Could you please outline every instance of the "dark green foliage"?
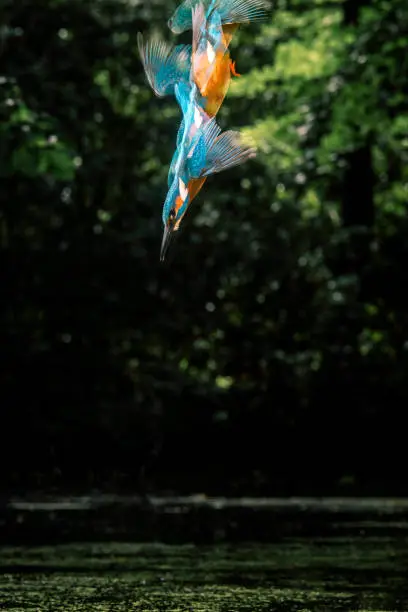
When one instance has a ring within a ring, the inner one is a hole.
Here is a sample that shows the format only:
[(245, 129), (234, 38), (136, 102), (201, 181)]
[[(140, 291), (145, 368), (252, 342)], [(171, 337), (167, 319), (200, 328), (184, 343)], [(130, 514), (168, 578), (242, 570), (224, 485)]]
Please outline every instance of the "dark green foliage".
[(0, 360), (2, 477), (5, 482), (34, 482), (33, 473), (44, 473), (44, 482), (101, 483), (124, 473), (133, 487), (143, 473), (153, 487), (230, 492), (332, 492), (345, 475), (354, 478), (358, 490), (397, 491), (405, 466), (399, 464), (408, 391), (408, 227), (406, 215), (408, 196), (408, 10), (405, 0), (373, 0), (350, 18), (341, 2), (278, 2), (270, 25), (242, 27), (233, 44), (233, 56), (243, 77), (235, 81), (218, 118), (223, 128), (243, 127), (259, 142), (259, 159), (210, 179), (190, 211), (166, 265), (159, 265), (162, 205), (180, 114), (173, 99), (157, 100), (146, 84), (137, 52), (137, 32), (158, 29), (170, 39), (165, 23), (174, 5), (106, 0), (5, 0), (0, 13), (0, 235), (2, 284)]

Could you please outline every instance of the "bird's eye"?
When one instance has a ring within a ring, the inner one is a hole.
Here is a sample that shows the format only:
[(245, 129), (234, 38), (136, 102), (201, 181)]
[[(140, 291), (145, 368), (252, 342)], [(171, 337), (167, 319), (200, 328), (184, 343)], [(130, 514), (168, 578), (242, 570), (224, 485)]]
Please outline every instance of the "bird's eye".
[(171, 209), (169, 213), (169, 220), (172, 221), (175, 219), (176, 215), (176, 213), (174, 209)]

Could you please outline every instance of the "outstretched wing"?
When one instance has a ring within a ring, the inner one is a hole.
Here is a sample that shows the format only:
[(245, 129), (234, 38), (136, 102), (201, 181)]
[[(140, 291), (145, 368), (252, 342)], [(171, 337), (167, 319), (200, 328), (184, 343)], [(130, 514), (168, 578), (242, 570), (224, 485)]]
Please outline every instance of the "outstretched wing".
[[(254, 21), (261, 21), (267, 19), (271, 11), (271, 4), (269, 0), (224, 0), (216, 7), (220, 15), (222, 24), (237, 24), (246, 23)], [(192, 19), (191, 10), (196, 3), (196, 0), (184, 0), (173, 14), (168, 23), (171, 30), (176, 34), (181, 33), (192, 28)], [(206, 0), (205, 5), (206, 9), (214, 3)]]
[(207, 153), (205, 163), (201, 171), (200, 176), (205, 177), (228, 169), (243, 164), (248, 160), (256, 156), (256, 147), (244, 143), (242, 136), (238, 131), (227, 131), (222, 133), (214, 118), (203, 127), (203, 134)]
[(163, 40), (153, 39), (145, 43), (142, 34), (138, 32), (137, 40), (140, 55), (148, 81), (156, 95), (160, 97), (173, 93), (175, 85), (181, 81), (188, 81), (191, 68), (191, 56), (192, 50), (191, 45), (180, 45), (173, 47)]

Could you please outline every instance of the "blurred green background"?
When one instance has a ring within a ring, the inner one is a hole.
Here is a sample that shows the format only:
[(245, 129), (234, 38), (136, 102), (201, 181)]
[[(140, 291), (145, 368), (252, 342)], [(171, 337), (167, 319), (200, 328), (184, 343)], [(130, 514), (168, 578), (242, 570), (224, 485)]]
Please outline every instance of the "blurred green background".
[(276, 0), (270, 22), (241, 27), (231, 46), (241, 79), (235, 79), (217, 119), (223, 129), (245, 129), (257, 140), (258, 159), (210, 179), (190, 210), (165, 265), (160, 265), (161, 209), (181, 112), (172, 98), (156, 99), (146, 82), (137, 51), (137, 32), (158, 32), (169, 40), (188, 43), (188, 34), (175, 39), (165, 25), (175, 4), (156, 0), (3, 0), (0, 12), (0, 268), (1, 272), (0, 347), (0, 477), (3, 487), (131, 488), (135, 490), (247, 494), (407, 493), (405, 415), (408, 403), (408, 48), (408, 5), (406, 0)]

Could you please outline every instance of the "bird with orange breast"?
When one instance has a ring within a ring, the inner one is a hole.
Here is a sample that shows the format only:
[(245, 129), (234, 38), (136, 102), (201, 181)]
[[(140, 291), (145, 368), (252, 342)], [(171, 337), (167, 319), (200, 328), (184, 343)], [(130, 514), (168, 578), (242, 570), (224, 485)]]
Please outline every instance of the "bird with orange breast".
[(160, 97), (174, 93), (176, 83), (194, 81), (201, 95), (201, 107), (209, 117), (215, 116), (222, 104), (227, 93), (231, 80), (231, 76), (241, 76), (236, 72), (235, 63), (230, 56), (229, 47), (232, 37), (240, 24), (264, 20), (269, 14), (269, 0), (184, 0), (169, 20), (168, 25), (174, 33), (180, 33), (192, 28), (193, 44), (174, 47), (163, 41), (153, 39), (144, 44), (142, 34), (138, 34), (139, 51), (148, 80), (156, 95)]
[[(145, 44), (142, 35), (138, 35), (139, 50), (147, 78), (156, 95), (163, 96), (174, 93), (182, 111), (183, 118), (178, 132), (176, 146), (168, 177), (168, 192), (163, 208), (164, 231), (161, 250), (161, 261), (165, 256), (171, 239), (177, 230), (188, 208), (210, 175), (242, 163), (255, 156), (256, 148), (244, 144), (238, 132), (221, 132), (214, 118), (223, 102), (231, 80), (231, 73), (236, 74), (235, 65), (231, 61), (228, 48), (235, 24), (225, 34), (227, 16), (219, 9), (225, 4), (224, 0), (200, 0), (191, 4), (190, 10), (192, 33), (192, 45), (180, 45), (173, 47), (162, 41), (151, 41)], [(239, 2), (233, 2), (236, 11), (232, 13), (234, 19), (243, 22), (253, 17), (260, 18), (260, 12), (255, 12), (254, 6), (259, 4), (261, 0), (248, 0), (246, 11), (238, 11)]]

